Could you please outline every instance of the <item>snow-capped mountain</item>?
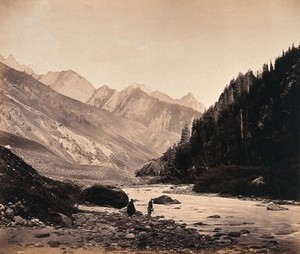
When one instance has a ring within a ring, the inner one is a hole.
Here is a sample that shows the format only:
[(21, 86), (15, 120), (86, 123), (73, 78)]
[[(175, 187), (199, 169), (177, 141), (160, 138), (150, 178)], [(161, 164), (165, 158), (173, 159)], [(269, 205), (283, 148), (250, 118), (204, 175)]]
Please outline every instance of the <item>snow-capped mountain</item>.
[(6, 65), (19, 71), (24, 72), (30, 75), (33, 75), (34, 73), (34, 71), (29, 67), (23, 64), (21, 64), (15, 59), (13, 55), (10, 55), (6, 58), (1, 55), (0, 56), (0, 62), (4, 63)]
[(66, 71), (56, 72), (49, 72), (43, 75), (35, 76), (39, 81), (48, 86), (54, 90), (64, 95), (82, 102), (86, 102), (88, 98), (92, 95), (95, 90), (94, 86), (88, 81), (77, 73), (71, 70)]

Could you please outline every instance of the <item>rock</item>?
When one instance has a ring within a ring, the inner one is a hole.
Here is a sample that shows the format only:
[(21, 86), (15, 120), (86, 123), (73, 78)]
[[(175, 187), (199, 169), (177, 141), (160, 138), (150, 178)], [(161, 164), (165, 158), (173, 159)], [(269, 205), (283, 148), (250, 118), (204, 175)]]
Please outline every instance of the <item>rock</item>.
[(206, 217), (208, 218), (220, 218), (220, 216), (218, 215), (212, 215), (210, 216)]
[(48, 243), (51, 248), (58, 248), (60, 246), (60, 242), (58, 241), (49, 241)]
[(156, 204), (181, 204), (181, 202), (166, 195), (161, 195), (163, 196), (160, 196), (156, 198), (153, 199), (153, 203)]
[(17, 226), (18, 225), (25, 225), (26, 224), (26, 220), (24, 219), (20, 216), (14, 216), (13, 219)]
[(192, 224), (195, 226), (199, 226), (206, 225), (205, 223), (201, 222), (197, 222)]
[(39, 233), (34, 236), (37, 238), (43, 238), (48, 237), (51, 235), (48, 233)]
[(149, 237), (148, 236), (147, 232), (143, 231), (142, 231), (140, 232), (139, 232), (138, 236), (139, 240), (145, 240)]
[(42, 226), (45, 224), (38, 219), (34, 218), (32, 219), (29, 221), (28, 220), (28, 224), (32, 225), (31, 224), (33, 225), (31, 226)]
[(40, 248), (45, 247), (40, 243), (34, 243), (34, 247)]
[(12, 219), (14, 215), (14, 213), (13, 209), (9, 208), (8, 207), (5, 211), (5, 214), (7, 218)]
[(251, 180), (251, 184), (258, 186), (263, 185), (265, 184), (263, 176), (260, 176), (256, 178), (252, 181)]
[(277, 204), (275, 204), (272, 202), (271, 202), (267, 204), (267, 210), (275, 211), (279, 211), (288, 210), (290, 209), (281, 206)]
[(124, 191), (117, 187), (106, 185), (94, 185), (90, 187), (83, 190), (80, 195), (80, 200), (83, 202), (89, 202), (89, 203), (101, 206), (108, 206), (116, 208), (121, 208), (125, 207), (128, 203), (129, 200), (127, 195)]
[(58, 216), (60, 220), (60, 223), (58, 223), (66, 227), (71, 227), (73, 226), (73, 222), (71, 218), (63, 214), (59, 213), (57, 213)]
[(213, 232), (217, 232), (222, 230), (222, 228), (218, 227), (214, 229)]
[(230, 232), (229, 231), (228, 236), (233, 237), (240, 237), (241, 233), (239, 232), (232, 231), (234, 232)]
[(0, 212), (5, 211), (5, 206), (2, 204), (0, 204)]
[(242, 235), (243, 234), (250, 234), (249, 230), (244, 230), (246, 229), (240, 231)]
[(135, 235), (132, 233), (128, 233), (130, 234), (126, 234), (125, 237), (127, 239), (135, 239)]
[(11, 150), (12, 149), (10, 145), (5, 145), (4, 147), (9, 150)]
[(223, 234), (219, 232), (215, 234), (214, 233), (213, 237), (218, 238), (222, 236)]
[(69, 247), (73, 249), (78, 249), (83, 247), (83, 245), (79, 243), (75, 244), (73, 244)]
[(25, 252), (23, 251), (19, 251), (15, 252), (15, 254), (25, 254)]

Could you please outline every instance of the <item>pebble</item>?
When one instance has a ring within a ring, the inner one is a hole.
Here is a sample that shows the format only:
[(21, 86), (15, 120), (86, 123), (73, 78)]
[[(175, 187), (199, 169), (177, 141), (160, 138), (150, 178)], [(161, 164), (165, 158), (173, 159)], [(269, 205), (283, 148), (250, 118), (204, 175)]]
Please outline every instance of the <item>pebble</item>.
[(130, 234), (126, 234), (125, 237), (127, 239), (134, 239), (135, 237), (136, 236), (132, 233), (128, 233)]
[(39, 248), (44, 247), (41, 243), (34, 243), (34, 247), (35, 247)]

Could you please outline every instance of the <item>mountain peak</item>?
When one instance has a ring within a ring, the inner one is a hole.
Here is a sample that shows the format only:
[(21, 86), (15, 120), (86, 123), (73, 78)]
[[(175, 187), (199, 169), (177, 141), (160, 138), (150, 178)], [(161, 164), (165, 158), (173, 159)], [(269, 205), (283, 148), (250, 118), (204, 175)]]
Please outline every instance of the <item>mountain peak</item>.
[(32, 75), (34, 74), (34, 71), (29, 67), (23, 64), (20, 64), (11, 53), (5, 60), (4, 56), (2, 59), (0, 56), (0, 59), (3, 63), (12, 68), (19, 71), (27, 73), (27, 74)]
[(192, 108), (200, 112), (204, 112), (205, 110), (205, 109), (204, 105), (195, 98), (191, 92), (188, 93), (188, 94), (184, 96), (180, 99), (178, 100), (178, 104)]
[(152, 88), (149, 86), (143, 84), (133, 83), (134, 84), (130, 85), (130, 87), (135, 88), (139, 88), (143, 91), (148, 94), (152, 92)]
[(195, 99), (195, 98), (191, 92), (189, 92), (189, 93), (182, 97), (182, 98), (186, 97), (184, 98), (190, 98)]
[(15, 57), (11, 54), (9, 54), (9, 57), (8, 55), (7, 59), (11, 59), (16, 61)]
[(45, 74), (40, 76), (38, 80), (51, 88), (56, 91), (64, 95), (80, 101), (82, 102), (86, 102), (88, 98), (92, 95), (95, 90), (94, 86), (87, 80), (79, 74), (72, 70), (67, 70), (59, 72), (48, 72)]

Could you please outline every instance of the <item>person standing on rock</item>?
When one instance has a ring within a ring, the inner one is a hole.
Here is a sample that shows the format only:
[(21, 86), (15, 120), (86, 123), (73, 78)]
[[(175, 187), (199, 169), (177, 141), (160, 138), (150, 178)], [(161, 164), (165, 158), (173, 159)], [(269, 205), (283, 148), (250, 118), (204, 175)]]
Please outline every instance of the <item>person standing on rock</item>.
[(131, 199), (127, 206), (127, 212), (128, 216), (132, 218), (133, 214), (137, 213), (136, 212), (135, 205), (134, 207), (133, 199)]
[(150, 199), (149, 203), (148, 201), (148, 205), (147, 212), (148, 210), (148, 215), (150, 218), (152, 211), (153, 213), (154, 208), (153, 207), (153, 199)]

